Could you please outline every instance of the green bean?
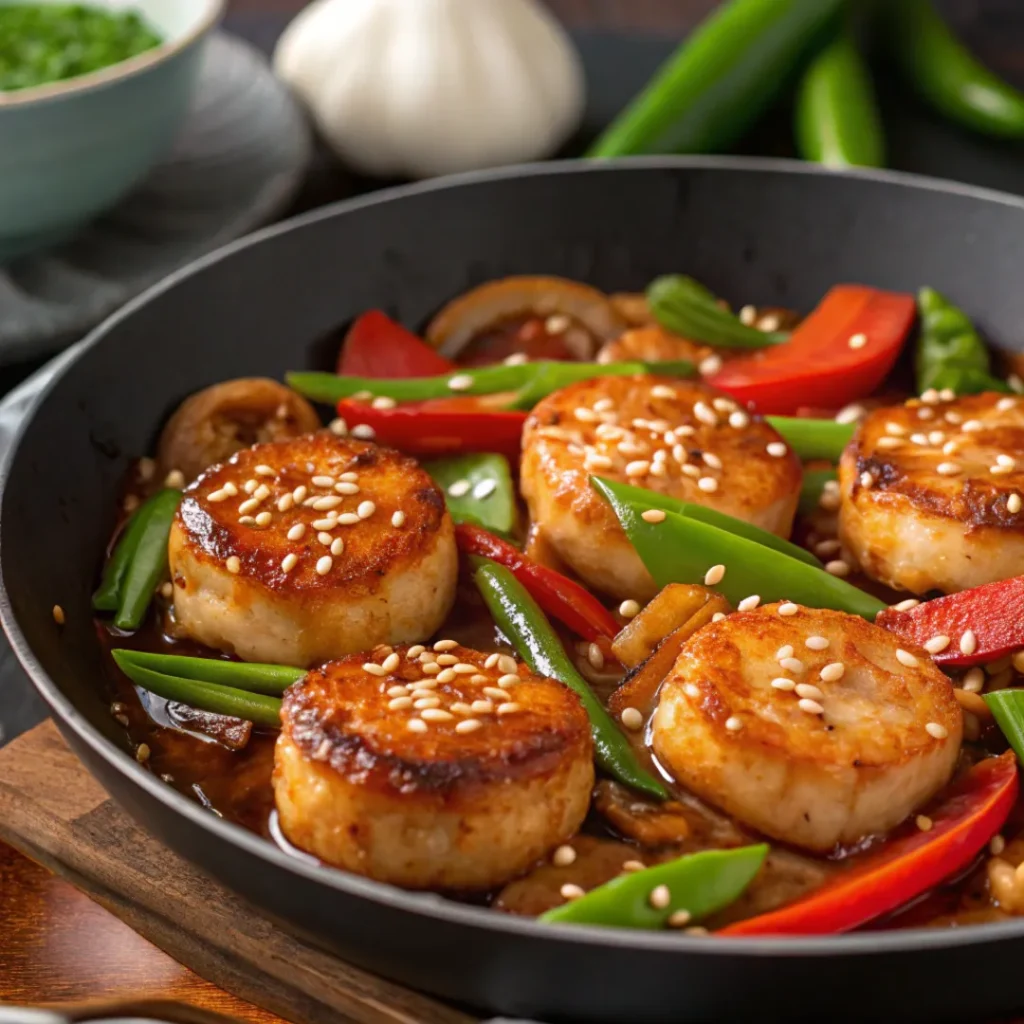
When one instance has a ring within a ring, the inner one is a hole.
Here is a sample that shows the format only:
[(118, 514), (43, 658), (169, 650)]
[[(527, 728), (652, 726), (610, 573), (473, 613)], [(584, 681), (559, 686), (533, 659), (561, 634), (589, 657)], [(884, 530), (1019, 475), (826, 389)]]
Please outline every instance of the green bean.
[(838, 480), (838, 475), (835, 469), (804, 470), (799, 503), (799, 512), (805, 516), (810, 516), (819, 509), (821, 497), (824, 491), (826, 482)]
[(1020, 762), (1024, 765), (1024, 690), (1009, 688), (985, 694), (983, 698), (991, 711), (996, 722)]
[(511, 640), (521, 656), (535, 673), (558, 680), (576, 692), (590, 718), (596, 761), (606, 772), (632, 788), (660, 799), (668, 798), (668, 794), (663, 785), (640, 765), (628, 740), (618, 727), (604, 706), (573, 666), (560, 640), (537, 604), (509, 570), (495, 563), (482, 560), (474, 572), (474, 580), (497, 626)]
[(769, 850), (767, 843), (726, 850), (710, 850), (691, 854), (639, 871), (620, 875), (580, 897), (544, 913), (538, 919), (548, 923), (572, 923), (643, 929), (660, 929), (669, 924), (674, 915), (686, 914), (685, 923), (693, 923), (733, 903), (744, 891), (759, 871)]
[(468, 522), (503, 535), (511, 532), (516, 520), (516, 495), (507, 458), (497, 454), (470, 454), (439, 459), (423, 463), (423, 467), (444, 492), (450, 514), (456, 523)]
[(181, 491), (164, 489), (148, 500), (138, 511), (146, 516), (133, 554), (122, 584), (119, 604), (114, 623), (119, 629), (130, 630), (138, 629), (144, 619), (153, 596), (154, 589), (167, 570), (167, 546), (171, 525), (181, 499)]
[(812, 554), (803, 548), (755, 525), (728, 515), (707, 506), (686, 502), (661, 493), (593, 475), (590, 482), (605, 498), (609, 489), (621, 500), (631, 501), (647, 508), (657, 508), (703, 522), (784, 554), (813, 566), (820, 568), (822, 563)]
[(798, 457), (805, 461), (824, 459), (836, 462), (853, 436), (857, 425), (841, 423), (831, 420), (797, 417), (769, 416), (765, 419), (785, 440)]
[(238, 689), (160, 673), (126, 659), (120, 653), (114, 652), (114, 659), (121, 671), (137, 685), (167, 700), (178, 702), (212, 713), (245, 719), (270, 728), (280, 728), (280, 698), (259, 694), (254, 694)]
[(859, 615), (871, 622), (887, 606), (862, 590), (829, 573), (747, 539), (673, 512), (663, 512), (664, 519), (644, 520), (643, 515), (651, 506), (633, 501), (618, 492), (618, 485), (605, 481), (594, 482), (609, 501), (628, 537), (659, 587), (675, 582), (693, 583), (702, 582), (711, 566), (724, 565), (726, 571), (721, 581), (712, 587), (734, 604), (756, 594), (764, 603), (787, 600), (815, 608), (830, 608)]
[(280, 695), (290, 685), (305, 676), (306, 670), (289, 666), (231, 661), (222, 659), (181, 656), (118, 648), (113, 651), (119, 662), (158, 672), (164, 675), (214, 684), (231, 686), (247, 692)]
[(92, 607), (98, 611), (116, 611), (119, 606), (121, 593), (131, 562), (135, 555), (151, 508), (144, 506), (135, 511), (124, 526), (113, 552), (104, 569), (100, 585), (93, 596)]

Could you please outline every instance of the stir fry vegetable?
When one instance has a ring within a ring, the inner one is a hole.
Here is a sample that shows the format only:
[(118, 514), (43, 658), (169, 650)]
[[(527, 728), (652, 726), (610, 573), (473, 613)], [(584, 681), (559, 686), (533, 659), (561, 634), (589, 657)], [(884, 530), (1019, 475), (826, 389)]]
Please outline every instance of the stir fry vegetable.
[(763, 603), (786, 600), (818, 608), (830, 608), (859, 615), (871, 621), (887, 606), (872, 596), (825, 571), (743, 537), (673, 512), (667, 512), (637, 501), (613, 482), (594, 478), (594, 485), (610, 503), (631, 542), (657, 584), (663, 586), (671, 582), (700, 582), (706, 580), (713, 566), (725, 566), (724, 576), (711, 587), (735, 604), (756, 594)]
[(549, 923), (595, 924), (616, 927), (657, 929), (694, 923), (734, 902), (744, 891), (759, 871), (769, 850), (767, 843), (728, 850), (706, 851), (687, 855), (644, 870), (621, 875), (578, 898), (546, 912), (539, 919)]
[(197, 680), (183, 676), (168, 675), (125, 658), (122, 652), (114, 652), (114, 659), (118, 666), (135, 684), (169, 701), (174, 701), (217, 714), (240, 718), (270, 728), (279, 728), (281, 700), (276, 697), (253, 693), (232, 687)]
[(761, 413), (792, 414), (812, 397), (817, 406), (836, 409), (873, 392), (891, 371), (915, 318), (914, 297), (855, 285), (833, 287), (817, 308), (795, 329), (787, 343), (752, 357), (730, 361), (709, 381), (743, 403), (753, 404)]
[(289, 666), (230, 661), (222, 659), (181, 656), (118, 648), (112, 652), (121, 668), (128, 665), (134, 668), (142, 668), (168, 676), (219, 685), (234, 687), (245, 692), (279, 695), (290, 685), (305, 675), (305, 670)]
[(138, 528), (125, 536), (125, 543), (134, 542), (134, 549), (124, 551), (128, 568), (116, 570), (121, 575), (115, 624), (119, 629), (134, 630), (140, 626), (150, 605), (155, 587), (167, 570), (167, 544), (171, 526), (181, 498), (180, 491), (166, 488), (144, 503), (136, 512), (139, 522)]
[(455, 371), (455, 365), (414, 334), (379, 310), (370, 310), (355, 319), (347, 333), (339, 355), (337, 373), (344, 376), (383, 378), (409, 378), (433, 376)]
[(927, 831), (915, 829), (891, 840), (834, 880), (806, 897), (769, 913), (732, 924), (717, 933), (721, 935), (822, 934), (845, 932), (897, 908), (968, 866), (1005, 822), (1018, 794), (1018, 772), (1012, 753), (978, 762), (953, 788), (935, 810), (928, 812), (933, 826)]
[(424, 468), (444, 491), (449, 511), (455, 523), (471, 523), (487, 529), (506, 534), (512, 530), (516, 519), (516, 498), (508, 461), (504, 456), (493, 454), (475, 454), (441, 459), (425, 463)]
[(921, 328), (915, 359), (917, 389), (920, 395), (929, 389), (950, 389), (958, 395), (980, 393), (986, 391), (1010, 391), (1009, 385), (992, 375), (988, 349), (967, 316), (934, 289), (924, 287), (918, 293)]
[(941, 113), (969, 128), (993, 136), (1017, 139), (1024, 137), (1024, 96), (977, 61), (966, 47), (958, 41), (929, 0), (888, 0), (879, 6), (888, 30), (891, 56), (908, 82), (922, 98)]
[(96, 611), (116, 611), (119, 606), (124, 582), (144, 531), (151, 508), (144, 505), (133, 512), (123, 529), (112, 554), (104, 568), (100, 585), (93, 595), (92, 606)]
[(729, 147), (771, 102), (793, 69), (841, 6), (840, 0), (731, 0), (720, 7), (685, 40), (638, 97), (617, 117), (587, 152), (591, 157), (611, 157), (643, 153), (715, 152)]
[(377, 408), (369, 404), (347, 400), (337, 402), (338, 416), (351, 428), (354, 435), (370, 438), (409, 454), (434, 456), (471, 452), (498, 453), (512, 459), (518, 459), (526, 413), (514, 411), (496, 411), (485, 408), (475, 399), (449, 399), (388, 408)]
[(582, 637), (593, 642), (613, 639), (619, 628), (614, 616), (586, 589), (559, 573), (529, 559), (510, 543), (489, 533), (485, 530), (468, 523), (457, 526), (456, 537), (460, 550), (469, 555), (486, 558), (507, 568), (550, 617), (558, 620)]
[(767, 420), (803, 461), (825, 459), (836, 462), (852, 438), (856, 428), (854, 424), (846, 424), (830, 420), (797, 417), (767, 416)]
[(682, 275), (657, 277), (648, 287), (646, 297), (651, 312), (660, 325), (672, 332), (688, 339), (720, 347), (753, 349), (769, 347), (786, 341), (789, 336), (788, 332), (779, 331), (769, 332), (745, 325), (718, 301), (716, 296), (693, 279)]
[(692, 377), (696, 370), (689, 361), (596, 363), (545, 361), (527, 363), (467, 368), (439, 376), (398, 379), (347, 377), (321, 373), (288, 373), (286, 378), (290, 386), (312, 400), (331, 404), (361, 394), (392, 399), (401, 402), (420, 402), (457, 396), (477, 396), (517, 392), (516, 398), (508, 403), (510, 407), (529, 408), (546, 395), (576, 382), (604, 376), (624, 376), (647, 373), (669, 377)]
[(999, 727), (1019, 760), (1024, 764), (1024, 690), (1012, 688), (986, 693), (983, 698)]
[(850, 32), (843, 32), (818, 55), (805, 72), (796, 99), (796, 138), (800, 154), (804, 159), (837, 168), (855, 166), (879, 167), (884, 165), (884, 136), (869, 73)]
[(838, 474), (834, 469), (819, 469), (817, 470), (805, 470), (801, 486), (801, 491), (798, 508), (801, 514), (807, 516), (812, 514), (819, 508), (822, 495), (828, 482), (837, 480)]
[(628, 741), (601, 702), (573, 666), (560, 641), (541, 610), (510, 570), (495, 563), (485, 563), (475, 570), (474, 580), (496, 624), (514, 644), (520, 655), (537, 674), (559, 680), (578, 694), (591, 721), (596, 762), (610, 775), (629, 786), (654, 797), (665, 799), (668, 795), (662, 784), (640, 765)]
[(1018, 576), (926, 601), (908, 610), (887, 607), (878, 618), (878, 624), (928, 649), (936, 662), (948, 667), (964, 667), (993, 661), (1024, 647), (1024, 576)]

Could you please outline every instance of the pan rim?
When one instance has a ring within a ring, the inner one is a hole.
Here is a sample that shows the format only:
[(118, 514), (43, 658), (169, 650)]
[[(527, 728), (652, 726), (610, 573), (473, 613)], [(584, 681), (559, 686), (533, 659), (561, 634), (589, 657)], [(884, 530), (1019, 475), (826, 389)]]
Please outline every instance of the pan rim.
[[(254, 833), (215, 816), (159, 780), (92, 726), (43, 668), (17, 622), (4, 575), (0, 567), (0, 623), (19, 662), (52, 711), (84, 744), (145, 795), (217, 839), (264, 862), (273, 869), (296, 873), (309, 883), (324, 885), (365, 901), (453, 925), (562, 945), (600, 946), (661, 954), (811, 957), (888, 955), (987, 944), (1024, 937), (1024, 919), (945, 929), (927, 928), (863, 932), (834, 936), (800, 936), (734, 937), (725, 944), (694, 936), (575, 925), (549, 925), (451, 901), (432, 893), (411, 892), (332, 868), (307, 864)], [(652, 156), (585, 162), (566, 160), (474, 171), (386, 189), (327, 205), (264, 228), (206, 254), (145, 290), (94, 328), (42, 390), (19, 427), (0, 465), (0, 500), (4, 494), (13, 461), (36, 414), (65, 375), (116, 326), (181, 281), (201, 272), (238, 252), (272, 238), (345, 213), (422, 194), (523, 177), (611, 173), (621, 170), (722, 170), (760, 175), (774, 173), (833, 177), (837, 180), (866, 180), (913, 190), (956, 195), (1024, 210), (1024, 197), (936, 178), (889, 170), (863, 169), (839, 171), (787, 159), (722, 156)]]

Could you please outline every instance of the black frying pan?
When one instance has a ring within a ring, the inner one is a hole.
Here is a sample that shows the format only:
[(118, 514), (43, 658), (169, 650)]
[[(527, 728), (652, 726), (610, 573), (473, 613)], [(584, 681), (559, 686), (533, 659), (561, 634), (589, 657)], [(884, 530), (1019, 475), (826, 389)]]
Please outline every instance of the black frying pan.
[[(858, 281), (904, 291), (926, 283), (950, 294), (999, 345), (1024, 348), (1024, 297), (1020, 258), (1024, 245), (1024, 200), (960, 186), (888, 174), (839, 175), (784, 162), (662, 158), (601, 165), (574, 163), (481, 174), (397, 190), (329, 208), (229, 247), (157, 287), (97, 329), (80, 355), (49, 386), (4, 466), (0, 516), (0, 616), (16, 652), (73, 748), (110, 792), (163, 841), (287, 924), (371, 971), (480, 1008), (552, 1019), (634, 1024), (687, 1020), (984, 1019), (1023, 1010), (1024, 921), (966, 929), (867, 933), (832, 939), (719, 939), (595, 929), (547, 927), (307, 865), (190, 802), (133, 761), (102, 697), (100, 653), (88, 606), (101, 552), (112, 527), (116, 487), (131, 458), (150, 449), (164, 417), (187, 394), (222, 379), (325, 364), (311, 342), (367, 307), (381, 306), (411, 326), (421, 324), (443, 301), (486, 279), (512, 273), (557, 273), (612, 290), (639, 289), (657, 273), (684, 269), (724, 295), (746, 302), (810, 308), (833, 283)], [(50, 615), (55, 602), (66, 609), (67, 625), (59, 631)]]

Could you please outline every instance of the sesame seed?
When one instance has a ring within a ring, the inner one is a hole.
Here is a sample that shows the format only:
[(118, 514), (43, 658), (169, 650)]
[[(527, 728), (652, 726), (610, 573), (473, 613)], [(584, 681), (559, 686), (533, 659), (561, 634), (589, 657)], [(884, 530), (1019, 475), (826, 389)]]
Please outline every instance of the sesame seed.
[(422, 670), (425, 674), (432, 675), (437, 674), (441, 672), (441, 667), (436, 664), (436, 663), (427, 663), (423, 665)]
[(493, 686), (485, 686), (482, 691), (484, 695), (494, 700), (501, 701), (507, 701), (511, 699), (510, 694), (502, 688)]
[(707, 586), (713, 586), (719, 584), (722, 580), (726, 572), (726, 567), (721, 564), (717, 564), (708, 569), (704, 577), (704, 584)]
[(663, 384), (656, 384), (650, 390), (651, 397), (665, 399), (672, 399), (676, 398), (676, 394), (675, 390), (668, 386)]
[(977, 648), (977, 641), (976, 634), (971, 630), (967, 630), (962, 636), (959, 643), (961, 653), (967, 656), (974, 654)]
[(718, 482), (716, 479), (709, 477), (703, 477), (698, 480), (697, 487), (705, 493), (715, 493), (718, 489)]
[(251, 478), (243, 484), (243, 492), (251, 496), (255, 491), (259, 485), (259, 483), (255, 478)]
[(254, 518), (254, 524), (260, 527), (266, 527), (272, 522), (272, 514), (268, 511), (263, 511)]
[(164, 582), (160, 588), (160, 593), (163, 598), (170, 599), (173, 595), (173, 585), (169, 582)]
[(479, 719), (473, 718), (467, 718), (455, 725), (455, 732), (459, 734), (467, 734), (476, 731), (482, 727), (482, 723)]
[(177, 469), (172, 469), (167, 475), (164, 482), (164, 486), (168, 488), (177, 489), (183, 488), (185, 484), (185, 477), (181, 470)]
[(259, 500), (253, 497), (248, 499), (240, 504), (238, 507), (238, 512), (243, 515), (244, 515), (253, 511), (259, 506), (260, 502)]
[(710, 452), (702, 452), (702, 461), (708, 466), (713, 469), (722, 470), (722, 463), (720, 458), (716, 455)]
[(52, 609), (52, 616), (56, 624), (60, 626), (64, 625), (66, 620), (65, 613), (61, 605), (55, 604)]
[(345, 542), (341, 537), (335, 538), (330, 542), (330, 551), (332, 555), (336, 557), (341, 555), (344, 551)]
[(864, 488), (871, 488), (875, 482), (872, 473), (865, 471), (860, 474), (859, 479), (860, 485)]
[(667, 920), (667, 926), (674, 928), (682, 928), (689, 924), (692, 918), (691, 913), (683, 908), (672, 913)]
[(815, 545), (815, 553), (820, 556), (825, 557), (836, 553), (840, 550), (841, 545), (838, 539), (833, 538), (821, 541)]
[(807, 683), (800, 683), (795, 686), (795, 692), (800, 697), (815, 700), (823, 700), (824, 694), (817, 686)]
[(961, 472), (961, 468), (959, 464), (951, 462), (942, 462), (936, 468), (937, 472), (941, 475), (947, 476), (956, 475)]
[[(700, 471), (695, 465), (685, 464), (680, 467), (683, 474), (697, 480), (701, 475)], [(676, 461), (682, 461), (681, 459)]]
[(772, 680), (770, 685), (775, 689), (783, 691), (793, 691), (797, 684), (792, 680), (785, 677), (779, 677)]
[(420, 717), (424, 720), (430, 722), (440, 722), (453, 720), (454, 716), (449, 712), (440, 708), (430, 707), (432, 708), (426, 708), (420, 712)]
[(565, 844), (558, 847), (554, 852), (552, 856), (552, 863), (558, 867), (566, 867), (571, 865), (577, 860), (577, 854), (574, 848), (570, 845)]
[(376, 510), (376, 506), (374, 502), (367, 500), (360, 503), (356, 511), (358, 518), (364, 520), (373, 515)]
[(334, 486), (335, 482), (334, 478), (328, 475), (318, 475), (311, 478), (311, 483), (315, 486), (325, 488), (331, 488)]
[(1016, 400), (1010, 397), (1006, 397), (999, 400), (996, 405), (996, 409), (1000, 411), (1007, 411), (1014, 408), (1016, 405)]
[(801, 698), (797, 703), (799, 709), (809, 714), (819, 715), (824, 713), (824, 709), (821, 704), (814, 700), (809, 698)]
[(574, 901), (586, 895), (585, 891), (578, 885), (571, 883), (566, 883), (560, 887), (560, 895), (567, 901)]
[(751, 595), (741, 600), (737, 606), (737, 610), (741, 612), (751, 611), (757, 608), (760, 602), (760, 595)]
[(781, 603), (777, 610), (780, 615), (786, 617), (795, 615), (799, 611), (799, 607), (796, 603), (789, 602)]
[(624, 861), (621, 870), (626, 873), (630, 873), (645, 870), (647, 866), (642, 861), (634, 859)]
[(812, 635), (805, 640), (805, 646), (809, 649), (819, 651), (826, 649), (829, 645), (829, 640), (824, 637), (816, 635)]
[(634, 731), (640, 729), (643, 724), (643, 717), (640, 711), (633, 707), (628, 707), (622, 710), (621, 719), (622, 723), (626, 728)]
[(925, 728), (929, 735), (937, 739), (944, 739), (948, 737), (948, 729), (939, 723), (930, 722), (926, 724)]
[(471, 711), (475, 714), (481, 714), (490, 713), (495, 709), (493, 704), (490, 700), (480, 699), (476, 699), (470, 705)]
[(318, 560), (315, 567), (317, 574), (324, 576), (328, 574), (333, 566), (333, 560), (330, 555), (325, 555)]
[(335, 495), (329, 495), (315, 499), (310, 506), (316, 511), (324, 511), (336, 508), (342, 503), (342, 498)]
[(270, 490), (265, 484), (260, 484), (253, 493), (252, 498), (260, 502), (266, 500), (266, 498), (270, 496)]
[(522, 710), (522, 705), (516, 702), (506, 702), (499, 705), (496, 710), (497, 715), (502, 716), (515, 713)]
[(500, 676), (497, 682), (500, 687), (506, 687), (515, 685), (520, 682), (520, 678), (518, 674), (514, 673), (507, 673)]
[(849, 337), (848, 344), (851, 349), (859, 349), (864, 347), (867, 342), (867, 338), (865, 334), (861, 333), (857, 333)]
[(856, 422), (865, 415), (865, 409), (860, 405), (855, 403), (846, 406), (838, 412), (835, 418), (835, 422), (843, 424), (848, 424)]
[(802, 661), (793, 657), (781, 658), (779, 664), (785, 670), (794, 673), (799, 673), (804, 671), (804, 665)]
[(990, 853), (994, 856), (999, 856), (1005, 849), (1006, 842), (1002, 835), (998, 834), (992, 838), (989, 844)]
[(588, 408), (583, 407), (579, 407), (574, 410), (574, 416), (577, 421), (582, 422), (591, 423), (598, 422), (600, 418), (599, 414)]
[(409, 691), (408, 687), (402, 684), (394, 684), (386, 690), (386, 694), (390, 697), (408, 696)]
[(977, 693), (983, 689), (985, 681), (985, 673), (980, 667), (973, 667), (966, 672), (961, 683), (962, 688), (968, 692)]
[(597, 670), (601, 670), (604, 667), (605, 661), (603, 653), (600, 647), (595, 643), (590, 643), (587, 652), (587, 658), (592, 667)]
[(723, 363), (720, 356), (713, 354), (702, 359), (698, 364), (698, 371), (700, 375), (705, 377), (713, 375), (721, 370)]
[(900, 602), (892, 606), (894, 610), (901, 611), (907, 611), (919, 605), (921, 602), (917, 599), (911, 598)]
[(385, 659), (381, 665), (388, 674), (398, 668), (400, 661), (400, 657), (397, 652), (392, 651)]
[(621, 603), (618, 610), (620, 615), (624, 618), (630, 619), (636, 616), (640, 610), (640, 605), (636, 600), (628, 599)]
[(439, 707), (440, 703), (440, 698), (428, 691), (424, 691), (422, 695), (416, 693), (416, 698), (412, 706), (417, 710), (427, 710)]
[(295, 567), (298, 561), (298, 556), (293, 553), (288, 553), (283, 559), (281, 565), (282, 571), (287, 574)]
[(389, 710), (405, 710), (413, 707), (413, 700), (411, 696), (405, 695), (400, 695), (390, 700), (387, 706)]
[(361, 518), (358, 514), (351, 512), (346, 512), (338, 516), (337, 523), (341, 525), (354, 525), (360, 522)]
[(428, 728), (426, 722), (419, 718), (410, 718), (406, 724), (408, 730), (420, 733), (426, 732)]
[(910, 439), (912, 443), (921, 446), (928, 446), (928, 438), (926, 434), (922, 433), (916, 433), (911, 435)]
[(452, 666), (454, 672), (458, 674), (474, 674), (478, 671), (476, 666), (468, 663), (458, 663)]
[(644, 476), (649, 472), (650, 466), (650, 462), (645, 460), (638, 460), (627, 463), (625, 470), (626, 475), (631, 477), (638, 476)]
[(786, 644), (779, 648), (775, 655), (777, 660), (793, 657), (794, 653), (794, 647), (790, 644)]
[(730, 716), (725, 723), (725, 727), (728, 731), (735, 732), (741, 730), (743, 726), (742, 720), (736, 716)]
[(138, 763), (142, 764), (147, 762), (149, 760), (151, 753), (150, 747), (145, 743), (140, 743), (136, 749), (135, 753), (135, 757)]
[(746, 326), (752, 326), (755, 322), (757, 318), (757, 309), (752, 305), (745, 305), (740, 310), (738, 314), (739, 320)]
[(898, 648), (895, 653), (896, 659), (903, 665), (907, 667), (915, 667), (919, 664), (917, 658), (911, 653), (903, 649)]
[(766, 451), (770, 456), (778, 458), (784, 457), (788, 452), (787, 446), (782, 442), (770, 442), (766, 447)]
[(701, 422), (710, 426), (717, 426), (718, 422), (718, 416), (712, 408), (702, 401), (698, 401), (694, 406), (693, 411), (694, 416)]
[(886, 436), (882, 436), (877, 442), (877, 446), (878, 448), (891, 450), (901, 446), (903, 442), (901, 438)]
[(826, 665), (820, 670), (820, 678), (826, 682), (834, 682), (840, 680), (845, 673), (845, 664), (841, 662), (834, 662)]
[(825, 568), (827, 572), (838, 577), (844, 577), (848, 575), (850, 571), (850, 566), (845, 560), (834, 560), (826, 563)]
[(436, 652), (447, 652), (457, 647), (458, 645), (457, 641), (450, 639), (437, 640), (433, 645), (433, 650)]
[(358, 439), (367, 440), (373, 440), (376, 435), (374, 428), (368, 424), (358, 424), (351, 429), (352, 436)]
[(958, 442), (954, 440), (952, 440), (945, 443), (942, 447), (942, 451), (944, 455), (953, 455), (958, 454), (960, 450), (960, 446)]
[(458, 657), (454, 655), (446, 653), (443, 653), (436, 656), (436, 663), (442, 666), (453, 666), (458, 664)]
[(921, 831), (926, 832), (931, 830), (934, 823), (932, 819), (925, 815), (921, 814), (916, 817), (915, 820), (916, 827)]
[(938, 654), (947, 648), (951, 642), (949, 637), (941, 634), (933, 637), (923, 644), (924, 649), (931, 654)]
[(663, 909), (667, 908), (671, 901), (671, 892), (667, 885), (662, 884), (655, 887), (651, 892), (649, 896), (649, 902), (652, 907), (656, 909)]
[(1022, 502), (1021, 495), (1015, 492), (1010, 494), (1007, 500), (1007, 510), (1012, 514), (1020, 513), (1022, 506)]
[(240, 559), (238, 557), (233, 555), (226, 558), (225, 566), (229, 573), (234, 574), (239, 574), (241, 567)]
[(225, 489), (222, 488), (217, 490), (212, 491), (207, 494), (207, 501), (211, 503), (219, 503), (231, 496)]
[(664, 521), (666, 514), (662, 509), (648, 509), (643, 512), (641, 517), (646, 523), (656, 524)]

